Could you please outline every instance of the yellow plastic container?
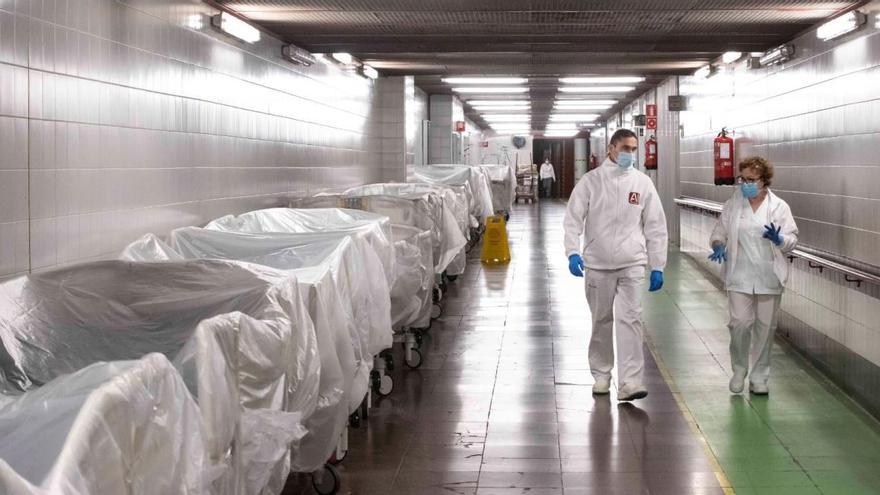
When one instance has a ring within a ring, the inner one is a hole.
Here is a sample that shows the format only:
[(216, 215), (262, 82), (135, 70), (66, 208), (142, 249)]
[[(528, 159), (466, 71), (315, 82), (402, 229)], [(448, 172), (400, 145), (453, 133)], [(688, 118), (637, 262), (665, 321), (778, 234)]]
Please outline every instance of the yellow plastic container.
[(484, 235), (481, 253), (481, 262), (488, 264), (505, 264), (511, 261), (506, 225), (503, 216), (497, 215), (487, 218), (486, 230)]

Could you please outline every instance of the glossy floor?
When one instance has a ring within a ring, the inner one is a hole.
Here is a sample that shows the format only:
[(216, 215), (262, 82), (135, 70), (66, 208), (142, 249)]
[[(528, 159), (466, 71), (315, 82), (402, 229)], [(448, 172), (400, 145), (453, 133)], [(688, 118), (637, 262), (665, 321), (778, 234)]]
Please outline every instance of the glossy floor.
[[(590, 328), (581, 280), (568, 275), (562, 244), (562, 202), (517, 207), (509, 225), (513, 262), (506, 267), (484, 268), (474, 252), (467, 273), (454, 284), (445, 300), (444, 316), (433, 325), (430, 339), (424, 343), (425, 361), (420, 370), (396, 369), (394, 393), (377, 402), (365, 426), (351, 431), (349, 455), (340, 467), (344, 494), (544, 495), (607, 494), (834, 493), (875, 493), (880, 490), (880, 446), (877, 426), (792, 354), (778, 348), (774, 354), (774, 379), (770, 398), (733, 397), (727, 392), (726, 305), (722, 292), (686, 258), (671, 252), (666, 289), (645, 297), (645, 317), (651, 351), (647, 352), (646, 383), (650, 396), (633, 404), (618, 403), (613, 396), (593, 397), (586, 352)], [(313, 493), (304, 477), (294, 477), (287, 493)]]

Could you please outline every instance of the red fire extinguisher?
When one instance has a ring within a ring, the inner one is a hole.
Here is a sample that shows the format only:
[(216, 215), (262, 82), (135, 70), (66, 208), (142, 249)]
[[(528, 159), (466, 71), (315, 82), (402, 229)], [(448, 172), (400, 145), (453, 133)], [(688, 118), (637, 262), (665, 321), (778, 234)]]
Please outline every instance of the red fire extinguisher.
[(645, 168), (648, 170), (657, 170), (657, 142), (655, 136), (652, 135), (645, 143)]
[(715, 185), (732, 185), (735, 183), (734, 160), (734, 140), (727, 135), (727, 129), (724, 127), (714, 140), (714, 179)]

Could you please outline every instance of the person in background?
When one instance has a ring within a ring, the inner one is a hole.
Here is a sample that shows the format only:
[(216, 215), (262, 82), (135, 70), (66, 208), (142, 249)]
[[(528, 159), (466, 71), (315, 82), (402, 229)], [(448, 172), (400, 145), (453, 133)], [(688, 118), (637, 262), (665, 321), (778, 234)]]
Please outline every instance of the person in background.
[(548, 157), (546, 158), (540, 168), (539, 175), (541, 182), (544, 198), (550, 198), (552, 186), (556, 179), (555, 170)]
[(713, 251), (709, 258), (723, 265), (725, 288), (728, 292), (730, 344), (729, 348), (733, 375), (729, 383), (731, 393), (741, 393), (748, 375), (751, 393), (761, 395), (769, 394), (770, 354), (782, 292), (789, 275), (789, 265), (785, 255), (796, 247), (798, 239), (798, 229), (788, 204), (769, 190), (774, 173), (773, 167), (765, 158), (754, 156), (742, 160), (738, 166), (740, 173), (733, 196), (727, 201), (711, 235), (710, 244)]
[(586, 297), (592, 316), (592, 332), (589, 348), (589, 362), (594, 381), (593, 394), (608, 394), (614, 360), (614, 329), (615, 325), (618, 357), (618, 400), (627, 401), (646, 397), (648, 393), (643, 383), (644, 366), (642, 308), (641, 303), (646, 264), (651, 270), (649, 291), (661, 290), (663, 283), (663, 271), (667, 260), (668, 238), (665, 215), (656, 188), (649, 177), (635, 168), (638, 139), (630, 129), (619, 129), (611, 138), (608, 157), (599, 167), (583, 175), (570, 196), (564, 221), (564, 242), (570, 273), (583, 278), (585, 269)]

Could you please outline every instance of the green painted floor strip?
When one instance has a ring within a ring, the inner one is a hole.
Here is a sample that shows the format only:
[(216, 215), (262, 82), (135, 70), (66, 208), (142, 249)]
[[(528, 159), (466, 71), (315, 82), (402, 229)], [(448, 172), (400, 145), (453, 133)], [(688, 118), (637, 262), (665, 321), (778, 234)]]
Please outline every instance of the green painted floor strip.
[(764, 494), (880, 494), (880, 425), (799, 356), (783, 345), (774, 345), (769, 397), (733, 395), (727, 389), (730, 372), (728, 343), (726, 294), (716, 286), (710, 275), (684, 254), (671, 252), (663, 291), (645, 298), (645, 319), (650, 346), (675, 392), (723, 471), (722, 486), (731, 486), (737, 495)]

